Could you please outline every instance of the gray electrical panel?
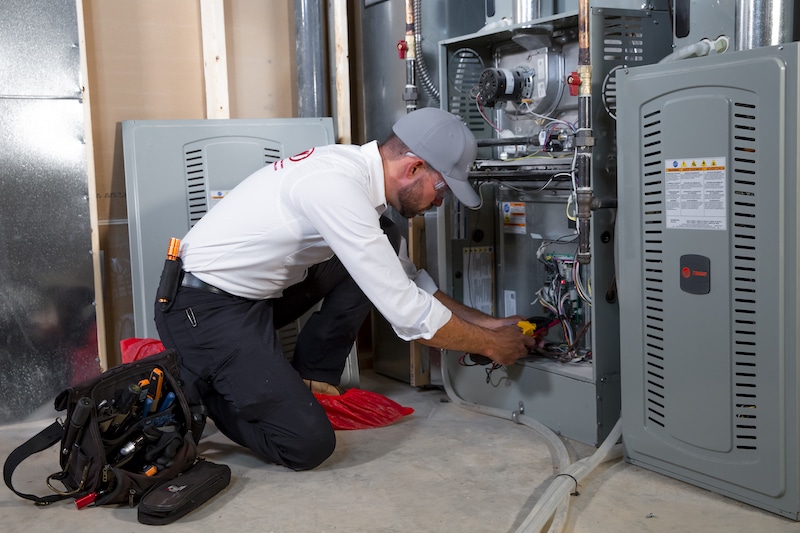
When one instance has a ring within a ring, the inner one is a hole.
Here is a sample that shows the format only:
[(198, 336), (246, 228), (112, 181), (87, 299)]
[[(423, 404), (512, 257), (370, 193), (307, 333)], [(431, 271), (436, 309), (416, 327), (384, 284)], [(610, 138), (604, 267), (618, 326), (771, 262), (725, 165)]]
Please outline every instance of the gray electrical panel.
[(619, 107), (618, 139), (620, 150), (618, 243), (623, 437), (627, 458), (633, 463), (796, 520), (800, 514), (800, 449), (798, 445), (798, 228), (798, 47), (796, 43), (629, 69), (617, 75)]
[(153, 318), (154, 300), (170, 237), (182, 238), (197, 221), (243, 179), (259, 168), (312, 147), (335, 143), (331, 118), (293, 118), (289, 119), (249, 119), (165, 121), (123, 121), (122, 128), (128, 209), (135, 333), (137, 337), (158, 338)]

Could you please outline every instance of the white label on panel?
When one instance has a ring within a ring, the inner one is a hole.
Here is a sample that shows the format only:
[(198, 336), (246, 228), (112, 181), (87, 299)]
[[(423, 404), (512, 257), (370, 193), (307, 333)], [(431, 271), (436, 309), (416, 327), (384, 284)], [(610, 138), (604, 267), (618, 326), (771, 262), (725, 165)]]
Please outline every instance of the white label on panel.
[(231, 191), (227, 190), (215, 190), (210, 193), (209, 204), (208, 210), (212, 208), (227, 195)]
[(463, 285), (464, 303), (487, 314), (493, 315), (493, 247), (464, 247), (463, 252)]
[(504, 290), (504, 306), (505, 316), (512, 316), (517, 314), (516, 301), (516, 291), (510, 290)]
[(726, 230), (727, 210), (726, 157), (700, 157), (696, 158), (665, 160), (666, 228), (674, 229)]
[(504, 202), (501, 204), (503, 223), (503, 233), (519, 234), (523, 235), (527, 233), (526, 228), (526, 204), (523, 202)]

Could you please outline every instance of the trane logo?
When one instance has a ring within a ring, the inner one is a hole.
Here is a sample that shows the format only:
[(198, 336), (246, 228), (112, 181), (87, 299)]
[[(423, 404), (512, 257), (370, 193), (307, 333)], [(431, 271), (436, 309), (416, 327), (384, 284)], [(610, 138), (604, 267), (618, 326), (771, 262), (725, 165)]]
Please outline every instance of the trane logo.
[(693, 270), (688, 267), (683, 267), (681, 273), (683, 277), (688, 279), (693, 276), (698, 277), (707, 277), (709, 272), (703, 271)]

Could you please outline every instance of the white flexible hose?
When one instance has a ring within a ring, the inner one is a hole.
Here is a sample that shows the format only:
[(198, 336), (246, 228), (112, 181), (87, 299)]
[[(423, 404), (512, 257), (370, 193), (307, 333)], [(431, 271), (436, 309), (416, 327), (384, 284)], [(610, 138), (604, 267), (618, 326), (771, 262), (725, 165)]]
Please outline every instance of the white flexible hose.
[(683, 47), (676, 50), (661, 60), (660, 63), (664, 63), (694, 57), (701, 57), (707, 55), (711, 49), (709, 42), (705, 41), (700, 41)]
[(730, 40), (727, 36), (723, 35), (714, 40), (704, 39), (698, 42), (677, 49), (673, 52), (658, 62), (663, 63), (685, 59), (693, 57), (702, 57), (708, 55), (712, 52), (719, 53), (725, 53), (729, 48), (730, 44)]
[(441, 366), (443, 383), (446, 393), (452, 402), (464, 408), (480, 413), (521, 423), (534, 430), (544, 438), (553, 457), (554, 466), (559, 473), (517, 530), (517, 533), (532, 532), (539, 533), (555, 513), (549, 532), (563, 531), (568, 513), (569, 501), (568, 497), (577, 482), (593, 471), (595, 467), (604, 461), (621, 456), (621, 447), (613, 448), (621, 435), (621, 420), (618, 421), (607, 438), (593, 455), (571, 464), (568, 452), (563, 442), (553, 431), (534, 419), (516, 412), (512, 413), (502, 409), (489, 407), (464, 400), (455, 393), (449, 378), (448, 364), (443, 358)]
[[(569, 508), (569, 498), (563, 497), (557, 509), (550, 527), (547, 533), (562, 533), (566, 525)], [(623, 448), (621, 444), (617, 444), (605, 459), (607, 461), (618, 459), (623, 457)]]
[(515, 421), (523, 424), (540, 434), (545, 440), (554, 458), (554, 467), (560, 471), (568, 467), (571, 462), (568, 451), (562, 440), (551, 430), (539, 422), (528, 416), (482, 405), (464, 400), (456, 394), (450, 382), (446, 361), (443, 360), (441, 365), (443, 382), (446, 393), (452, 402), (464, 408), (483, 414), (509, 420)]
[(530, 532), (539, 533), (544, 527), (556, 511), (557, 507), (568, 497), (578, 483), (604, 461), (611, 458), (619, 457), (619, 447), (615, 453), (611, 452), (621, 435), (622, 427), (620, 418), (607, 438), (593, 455), (576, 462), (569, 466), (563, 474), (556, 477), (531, 511), (526, 519), (517, 530), (517, 533)]

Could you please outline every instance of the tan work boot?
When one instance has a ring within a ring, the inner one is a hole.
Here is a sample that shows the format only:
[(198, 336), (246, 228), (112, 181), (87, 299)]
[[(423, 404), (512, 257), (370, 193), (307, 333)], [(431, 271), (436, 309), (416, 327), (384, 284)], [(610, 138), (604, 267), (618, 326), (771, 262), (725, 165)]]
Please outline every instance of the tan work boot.
[(342, 390), (337, 387), (328, 383), (317, 381), (303, 379), (304, 382), (309, 388), (313, 393), (330, 395), (334, 396), (338, 396), (342, 394)]

